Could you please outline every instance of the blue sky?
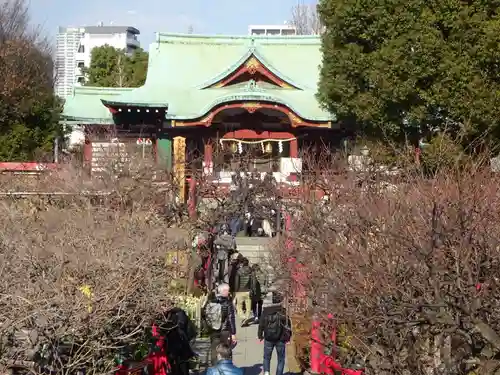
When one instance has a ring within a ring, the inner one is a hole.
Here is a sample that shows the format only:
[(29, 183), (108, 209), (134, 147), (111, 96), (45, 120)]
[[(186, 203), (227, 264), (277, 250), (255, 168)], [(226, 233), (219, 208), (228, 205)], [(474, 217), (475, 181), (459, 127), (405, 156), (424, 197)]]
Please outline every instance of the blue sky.
[(179, 32), (187, 32), (191, 24), (195, 34), (246, 34), (248, 24), (280, 24), (289, 19), (292, 6), (297, 4), (299, 0), (182, 0), (178, 1), (168, 0), (86, 0), (80, 1), (70, 0), (30, 0), (33, 21), (43, 26), (46, 32), (52, 36), (56, 34), (58, 26), (69, 26), (96, 25), (101, 21), (107, 25), (111, 22), (115, 25), (128, 25), (137, 27), (141, 32), (140, 38), (141, 44), (145, 47), (152, 42), (156, 31)]

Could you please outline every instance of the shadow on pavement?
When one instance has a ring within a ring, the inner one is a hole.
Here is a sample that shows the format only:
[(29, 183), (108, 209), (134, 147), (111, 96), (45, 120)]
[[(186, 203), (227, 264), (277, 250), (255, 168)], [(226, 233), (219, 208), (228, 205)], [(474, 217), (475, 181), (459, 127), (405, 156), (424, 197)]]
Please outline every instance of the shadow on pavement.
[(249, 366), (243, 367), (240, 368), (243, 370), (243, 375), (257, 375), (261, 374), (262, 370), (262, 364), (255, 364), (255, 365), (248, 367)]

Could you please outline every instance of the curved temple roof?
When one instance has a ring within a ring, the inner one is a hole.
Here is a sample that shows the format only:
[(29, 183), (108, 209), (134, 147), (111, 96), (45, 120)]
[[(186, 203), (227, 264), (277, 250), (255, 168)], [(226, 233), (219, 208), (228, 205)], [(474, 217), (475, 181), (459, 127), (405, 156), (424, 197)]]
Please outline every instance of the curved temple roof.
[[(88, 87), (76, 88), (74, 96), (67, 99), (63, 115), (68, 120), (87, 119), (98, 119), (112, 122), (112, 117), (102, 103), (117, 105), (130, 105), (168, 108), (166, 119), (189, 119), (201, 117), (214, 106), (222, 103), (234, 101), (261, 101), (276, 102), (285, 105), (305, 119), (316, 121), (326, 121), (335, 120), (334, 116), (321, 108), (315, 97), (321, 61), (320, 39), (316, 36), (208, 36), (158, 33), (156, 41), (150, 45), (148, 74), (145, 85), (135, 89), (92, 88)], [(269, 84), (257, 84), (250, 82), (217, 88), (209, 87), (233, 72), (253, 55), (275, 76), (293, 87), (284, 88)]]

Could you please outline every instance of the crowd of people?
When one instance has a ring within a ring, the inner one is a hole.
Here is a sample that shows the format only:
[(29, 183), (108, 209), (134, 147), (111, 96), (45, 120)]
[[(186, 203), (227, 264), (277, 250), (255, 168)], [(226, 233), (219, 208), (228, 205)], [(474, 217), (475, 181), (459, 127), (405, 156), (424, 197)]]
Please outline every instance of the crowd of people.
[[(241, 371), (232, 362), (232, 352), (238, 343), (237, 336), (238, 330), (254, 324), (258, 324), (257, 337), (263, 344), (263, 370), (265, 375), (269, 375), (272, 352), (276, 351), (278, 361), (276, 375), (283, 375), (285, 362), (285, 352), (286, 343), (290, 341), (292, 332), (290, 320), (282, 303), (282, 297), (278, 294), (270, 306), (263, 307), (265, 298), (268, 293), (268, 277), (258, 264), (251, 265), (248, 259), (237, 252), (233, 252), (226, 271), (216, 276), (216, 287), (208, 296), (202, 310), (202, 321), (206, 332), (210, 337), (210, 359), (212, 367), (207, 371), (213, 375), (240, 375)], [(165, 354), (170, 366), (170, 373), (174, 375), (189, 375), (189, 360), (197, 355), (191, 347), (191, 342), (197, 335), (197, 329), (184, 311), (179, 308), (174, 308), (162, 314), (155, 322), (155, 326), (165, 339)]]
[(211, 362), (212, 366), (208, 371), (209, 375), (238, 375), (242, 372), (232, 362), (232, 350), (237, 344), (237, 320), (241, 321), (241, 328), (254, 324), (258, 324), (258, 339), (264, 343), (263, 360), (263, 370), (265, 375), (269, 375), (272, 352), (276, 351), (278, 361), (276, 375), (283, 375), (285, 362), (286, 343), (290, 341), (292, 333), (291, 328), (291, 322), (283, 305), (281, 295), (274, 299), (275, 303), (263, 309), (264, 299), (268, 292), (268, 278), (258, 264), (251, 265), (247, 258), (237, 254), (232, 260), (229, 270), (228, 283), (221, 281), (214, 292), (210, 296), (203, 310), (203, 317), (210, 336)]
[[(231, 354), (233, 349), (237, 344), (237, 330), (258, 323), (258, 339), (264, 342), (263, 362), (264, 374), (269, 374), (271, 356), (275, 349), (278, 357), (277, 375), (283, 375), (285, 360), (285, 344), (291, 339), (291, 323), (278, 297), (274, 305), (264, 308), (264, 300), (269, 290), (269, 279), (265, 271), (257, 264), (253, 264), (237, 250), (235, 235), (242, 228), (235, 222), (228, 222), (221, 225), (214, 230), (201, 233), (193, 239), (193, 248), (199, 256), (199, 264), (195, 271), (195, 285), (209, 294), (202, 310), (202, 320), (210, 338), (211, 364), (216, 368), (219, 375), (223, 372), (227, 375), (236, 375), (236, 369), (230, 370), (226, 367), (234, 366), (231, 362)], [(251, 230), (249, 225), (251, 217), (247, 217), (246, 222), (239, 222), (246, 226), (246, 230)], [(258, 231), (250, 235), (259, 235)], [(237, 322), (242, 326), (237, 328)]]
[[(236, 323), (238, 314), (242, 320), (242, 328), (248, 325), (247, 311), (242, 311), (239, 315), (237, 310), (238, 300), (232, 298), (229, 284), (221, 284), (211, 299), (209, 299), (204, 309), (204, 317), (210, 336), (211, 363), (212, 367), (207, 371), (209, 375), (220, 375), (219, 371), (228, 375), (238, 375), (242, 372), (232, 363), (232, 351), (237, 344), (237, 328)], [(282, 303), (282, 297), (275, 299), (277, 303), (269, 306), (258, 317), (258, 307), (253, 313), (249, 322), (258, 321), (258, 331), (257, 338), (264, 343), (263, 358), (263, 367), (264, 375), (269, 375), (272, 355), (276, 350), (277, 358), (277, 366), (276, 375), (283, 375), (285, 363), (286, 344), (290, 341), (292, 334), (290, 319)]]

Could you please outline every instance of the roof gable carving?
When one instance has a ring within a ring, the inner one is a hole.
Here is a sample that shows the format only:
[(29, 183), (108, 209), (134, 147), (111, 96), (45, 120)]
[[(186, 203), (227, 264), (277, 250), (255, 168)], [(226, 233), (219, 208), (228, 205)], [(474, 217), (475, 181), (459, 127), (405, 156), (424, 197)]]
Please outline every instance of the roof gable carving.
[(290, 89), (303, 90), (300, 86), (284, 76), (270, 65), (265, 60), (257, 51), (255, 48), (250, 48), (248, 52), (231, 67), (222, 73), (202, 85), (199, 89), (216, 88), (220, 88), (251, 81), (256, 82), (262, 81), (284, 89)]

